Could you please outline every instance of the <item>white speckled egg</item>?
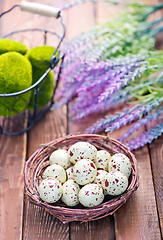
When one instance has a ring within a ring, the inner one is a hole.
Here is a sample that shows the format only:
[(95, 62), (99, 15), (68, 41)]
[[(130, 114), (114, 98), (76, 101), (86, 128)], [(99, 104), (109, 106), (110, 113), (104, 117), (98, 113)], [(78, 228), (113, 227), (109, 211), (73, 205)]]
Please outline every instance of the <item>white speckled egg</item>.
[(69, 167), (67, 170), (66, 168), (67, 179), (69, 180), (70, 179), (74, 179), (73, 170), (73, 166)]
[(61, 198), (62, 194), (62, 186), (60, 182), (56, 179), (50, 177), (45, 179), (44, 179), (39, 186), (38, 190), (39, 192), (40, 198), (44, 201), (48, 203), (53, 203), (57, 201)]
[(62, 149), (58, 149), (54, 151), (50, 156), (49, 161), (50, 161), (50, 165), (55, 164), (57, 164), (61, 166), (65, 169), (67, 169), (70, 165), (70, 163), (68, 154), (67, 150)]
[(82, 159), (87, 159), (94, 160), (96, 156), (97, 152), (97, 151), (96, 147), (91, 144), (88, 142), (78, 142), (74, 144), (68, 149), (69, 158), (71, 163), (72, 162), (74, 164), (78, 161)]
[(79, 203), (78, 194), (80, 189), (79, 185), (73, 180), (71, 179), (67, 181), (63, 184), (63, 193), (62, 198), (61, 198), (64, 203), (68, 206), (75, 206)]
[(83, 206), (88, 207), (93, 207), (98, 205), (102, 203), (104, 199), (104, 192), (102, 188), (102, 187), (97, 184), (91, 183), (92, 184), (88, 184), (83, 187), (82, 188), (79, 192), (78, 197), (79, 197), (79, 201)]
[(110, 153), (105, 150), (100, 150), (96, 152), (98, 153), (97, 154), (94, 163), (95, 161), (96, 166), (98, 170), (107, 170), (108, 168), (108, 164), (111, 157)]
[(102, 182), (102, 180), (108, 172), (104, 170), (97, 170), (97, 172), (96, 176), (94, 180), (94, 184), (95, 183), (101, 186)]
[(42, 176), (43, 179), (50, 177), (56, 178), (58, 180), (62, 183), (64, 183), (66, 180), (66, 172), (64, 168), (57, 164), (53, 164), (53, 165), (48, 166), (45, 170)]
[(117, 154), (114, 154), (111, 158), (109, 162), (108, 169), (109, 173), (111, 171), (119, 171), (121, 172), (128, 177), (130, 176), (132, 167), (130, 160), (125, 154), (119, 153), (115, 153)]
[(97, 173), (97, 169), (94, 162), (88, 159), (83, 159), (79, 161), (74, 165), (73, 170), (74, 180), (80, 185), (85, 185), (94, 181), (95, 178)]
[(115, 196), (118, 195), (122, 194), (127, 188), (128, 186), (128, 179), (124, 174), (119, 171), (114, 171), (106, 174), (102, 181), (102, 187), (107, 194)]

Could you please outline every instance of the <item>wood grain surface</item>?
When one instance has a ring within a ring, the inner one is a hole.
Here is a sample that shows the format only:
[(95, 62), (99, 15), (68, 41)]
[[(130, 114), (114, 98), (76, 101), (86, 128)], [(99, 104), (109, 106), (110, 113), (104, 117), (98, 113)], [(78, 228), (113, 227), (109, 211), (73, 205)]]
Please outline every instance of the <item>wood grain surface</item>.
[(0, 136), (0, 224), (0, 239), (22, 239), (22, 233), (23, 211), (24, 189), (23, 172), (24, 168), (24, 164), (26, 157), (26, 135), (22, 135), (20, 136), (16, 136), (10, 137), (4, 136)]
[[(10, 137), (1, 135), (0, 138), (0, 226), (1, 224), (0, 231), (0, 239), (15, 239), (22, 240), (22, 232), (23, 228), (22, 227), (23, 222), (24, 190), (24, 182), (23, 177), (24, 165), (26, 158), (26, 154), (27, 136), (28, 135), (24, 134), (19, 136), (12, 136)], [(18, 14), (16, 18), (12, 13), (7, 21), (2, 20), (0, 24), (0, 32), (3, 33), (10, 31), (11, 23), (14, 23), (14, 28), (16, 24), (18, 16)], [(0, 5), (2, 10), (10, 8), (17, 1), (1, 1)], [(9, 127), (12, 128), (12, 126)]]
[(158, 214), (159, 221), (161, 232), (162, 237), (163, 235), (163, 136), (157, 140), (153, 141), (149, 146), (149, 154), (151, 161), (152, 177), (153, 175), (154, 188), (156, 196), (156, 202)]
[[(52, 240), (113, 240), (161, 240), (163, 235), (163, 182), (162, 178), (163, 174), (163, 138), (161, 137), (150, 144), (134, 152), (138, 162), (140, 181), (140, 185), (138, 189), (122, 207), (113, 215), (96, 221), (84, 223), (74, 222), (68, 224), (64, 224), (41, 208), (30, 203), (24, 192), (23, 171), (25, 162), (33, 152), (39, 148), (40, 144), (49, 142), (59, 137), (64, 136), (69, 133), (81, 133), (96, 120), (101, 116), (88, 117), (87, 119), (76, 122), (71, 121), (71, 104), (57, 110), (48, 112), (34, 128), (28, 133), (18, 136), (6, 136), (0, 135), (0, 239), (3, 240), (43, 240), (47, 239)], [(66, 38), (70, 39), (91, 28), (94, 24), (103, 22), (118, 13), (119, 8), (111, 5), (109, 7), (104, 3), (85, 3), (68, 10), (63, 13), (64, 21), (67, 29)], [(0, 33), (7, 32), (12, 28), (26, 27), (39, 25), (46, 27), (53, 28), (57, 31), (59, 28), (57, 24), (44, 17), (40, 19), (37, 15), (32, 18), (29, 13), (21, 14), (17, 8), (14, 13), (11, 13), (9, 17), (0, 22)], [(42, 44), (41, 36), (28, 34), (25, 41), (29, 47)], [(0, 2), (0, 10), (6, 10), (21, 0), (4, 0)], [(34, 0), (34, 2), (46, 3), (52, 6), (56, 6), (60, 4), (60, 0)], [(119, 130), (110, 135), (118, 139)], [(53, 39), (49, 39), (48, 44), (54, 45)], [(153, 3), (153, 1), (147, 0), (144, 2)], [(126, 127), (119, 131), (126, 131)]]
[[(134, 239), (132, 240), (141, 239), (161, 239), (161, 235), (159, 225), (159, 219), (157, 213), (157, 206), (155, 196), (155, 192), (152, 175), (149, 151), (147, 146), (143, 147), (133, 152), (138, 162), (139, 176), (139, 187), (137, 191), (133, 194), (126, 204), (121, 207), (115, 214), (115, 223), (116, 239)], [(126, 126), (121, 129), (119, 129), (109, 135), (116, 139), (123, 133), (127, 130), (128, 126)], [(143, 128), (139, 130), (139, 134), (145, 130)], [(130, 234), (128, 234), (128, 229), (130, 229)]]
[[(28, 199), (26, 199), (24, 209), (24, 228), (23, 226), (24, 231), (23, 233), (24, 239), (43, 239), (41, 240), (48, 239), (64, 239), (69, 240), (69, 224), (64, 224), (54, 217), (39, 207), (34, 206), (30, 203)], [(28, 143), (28, 152), (29, 156), (42, 144), (49, 142), (55, 139), (66, 135), (67, 125), (66, 116), (67, 112), (65, 107), (64, 107), (56, 111), (49, 112), (36, 126), (31, 132), (30, 130), (28, 137), (30, 140)]]

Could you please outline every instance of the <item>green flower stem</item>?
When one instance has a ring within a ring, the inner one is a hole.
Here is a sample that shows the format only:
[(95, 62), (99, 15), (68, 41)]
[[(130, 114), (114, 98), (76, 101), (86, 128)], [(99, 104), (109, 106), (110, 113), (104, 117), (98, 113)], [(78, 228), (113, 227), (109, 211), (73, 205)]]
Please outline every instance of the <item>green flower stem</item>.
[(163, 21), (163, 17), (160, 18), (152, 22), (150, 22), (149, 27), (152, 27), (157, 24)]
[(150, 31), (149, 33), (149, 37), (153, 37), (162, 32), (163, 30), (163, 26), (161, 26), (157, 28)]
[(160, 18), (152, 22), (145, 24), (145, 25), (140, 32), (139, 34), (138, 32), (138, 36), (139, 36), (149, 33), (151, 30), (152, 32), (152, 27), (153, 27), (163, 21), (163, 17)]
[(163, 4), (160, 4), (155, 6), (154, 5), (152, 13), (158, 10), (163, 8)]
[(147, 13), (144, 17), (145, 19), (148, 18), (149, 15), (163, 8), (163, 4), (158, 4), (160, 5), (151, 6), (151, 11), (150, 9), (149, 13)]

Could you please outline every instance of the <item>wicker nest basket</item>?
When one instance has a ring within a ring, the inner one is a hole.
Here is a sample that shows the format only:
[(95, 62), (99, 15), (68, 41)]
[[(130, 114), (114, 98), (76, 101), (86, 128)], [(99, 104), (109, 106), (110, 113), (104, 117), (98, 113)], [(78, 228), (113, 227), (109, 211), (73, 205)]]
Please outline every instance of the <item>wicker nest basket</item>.
[[(135, 156), (129, 151), (130, 150), (118, 141), (109, 137), (104, 136), (95, 134), (80, 134), (78, 135), (69, 135), (62, 138), (57, 139), (49, 143), (42, 146), (35, 152), (33, 154), (26, 163), (24, 172), (25, 186), (26, 194), (30, 199), (32, 203), (43, 208), (51, 214), (53, 215), (64, 223), (75, 221), (79, 221), (84, 222), (96, 220), (111, 215), (121, 207), (135, 190), (138, 188), (138, 173), (137, 162)], [(112, 155), (118, 152), (126, 154), (129, 158), (131, 162), (132, 166), (132, 171), (131, 175), (129, 179), (129, 184), (127, 190), (122, 194), (118, 196), (113, 197), (106, 195), (103, 203), (95, 207), (90, 208), (86, 208), (79, 204), (74, 207), (70, 207), (66, 206), (61, 200), (53, 204), (49, 204), (44, 202), (40, 199), (38, 191), (38, 187), (42, 177), (41, 176), (45, 169), (49, 164), (49, 157), (53, 151), (59, 148), (68, 149), (73, 143), (80, 141), (85, 141), (89, 142), (95, 146), (99, 150), (103, 149), (108, 151)]]

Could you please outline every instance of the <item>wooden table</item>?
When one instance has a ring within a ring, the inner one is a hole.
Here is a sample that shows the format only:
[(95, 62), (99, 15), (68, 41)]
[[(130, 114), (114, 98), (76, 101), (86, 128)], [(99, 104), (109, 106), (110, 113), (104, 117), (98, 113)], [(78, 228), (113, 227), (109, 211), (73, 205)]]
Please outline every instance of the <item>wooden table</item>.
[[(138, 189), (131, 197), (124, 206), (119, 209), (114, 215), (96, 221), (84, 223), (74, 222), (68, 224), (64, 224), (45, 211), (31, 204), (24, 194), (24, 190), (23, 171), (25, 162), (34, 151), (38, 148), (41, 143), (45, 143), (70, 133), (83, 132), (86, 127), (89, 126), (93, 119), (89, 118), (85, 121), (78, 123), (73, 123), (69, 117), (71, 110), (71, 106), (65, 106), (57, 110), (49, 112), (46, 115), (30, 132), (17, 136), (8, 136), (0, 135), (0, 240), (16, 240), (20, 239), (37, 240), (44, 240), (48, 239), (59, 240), (89, 240), (94, 239), (115, 240), (158, 240), (162, 239), (163, 233), (163, 146), (163, 137), (160, 138), (134, 152), (138, 161), (140, 180), (140, 185)], [(64, 19), (67, 30), (66, 38), (69, 39), (88, 29), (97, 22), (101, 22), (109, 18), (118, 13), (118, 7), (112, 6), (107, 7), (106, 3), (95, 3), (97, 4), (86, 3), (64, 12)], [(12, 13), (7, 22), (0, 23), (1, 31), (8, 30), (12, 25), (13, 29), (19, 25), (26, 26), (32, 22), (31, 17), (28, 13), (21, 16)], [(1, 12), (21, 1), (0, 0)], [(49, 0), (35, 1), (36, 2), (45, 3), (54, 6), (58, 5), (59, 1)], [(119, 133), (115, 132), (112, 137), (117, 138)], [(49, 24), (49, 19), (43, 18), (46, 24)], [(35, 17), (33, 23), (37, 23), (37, 17)]]

